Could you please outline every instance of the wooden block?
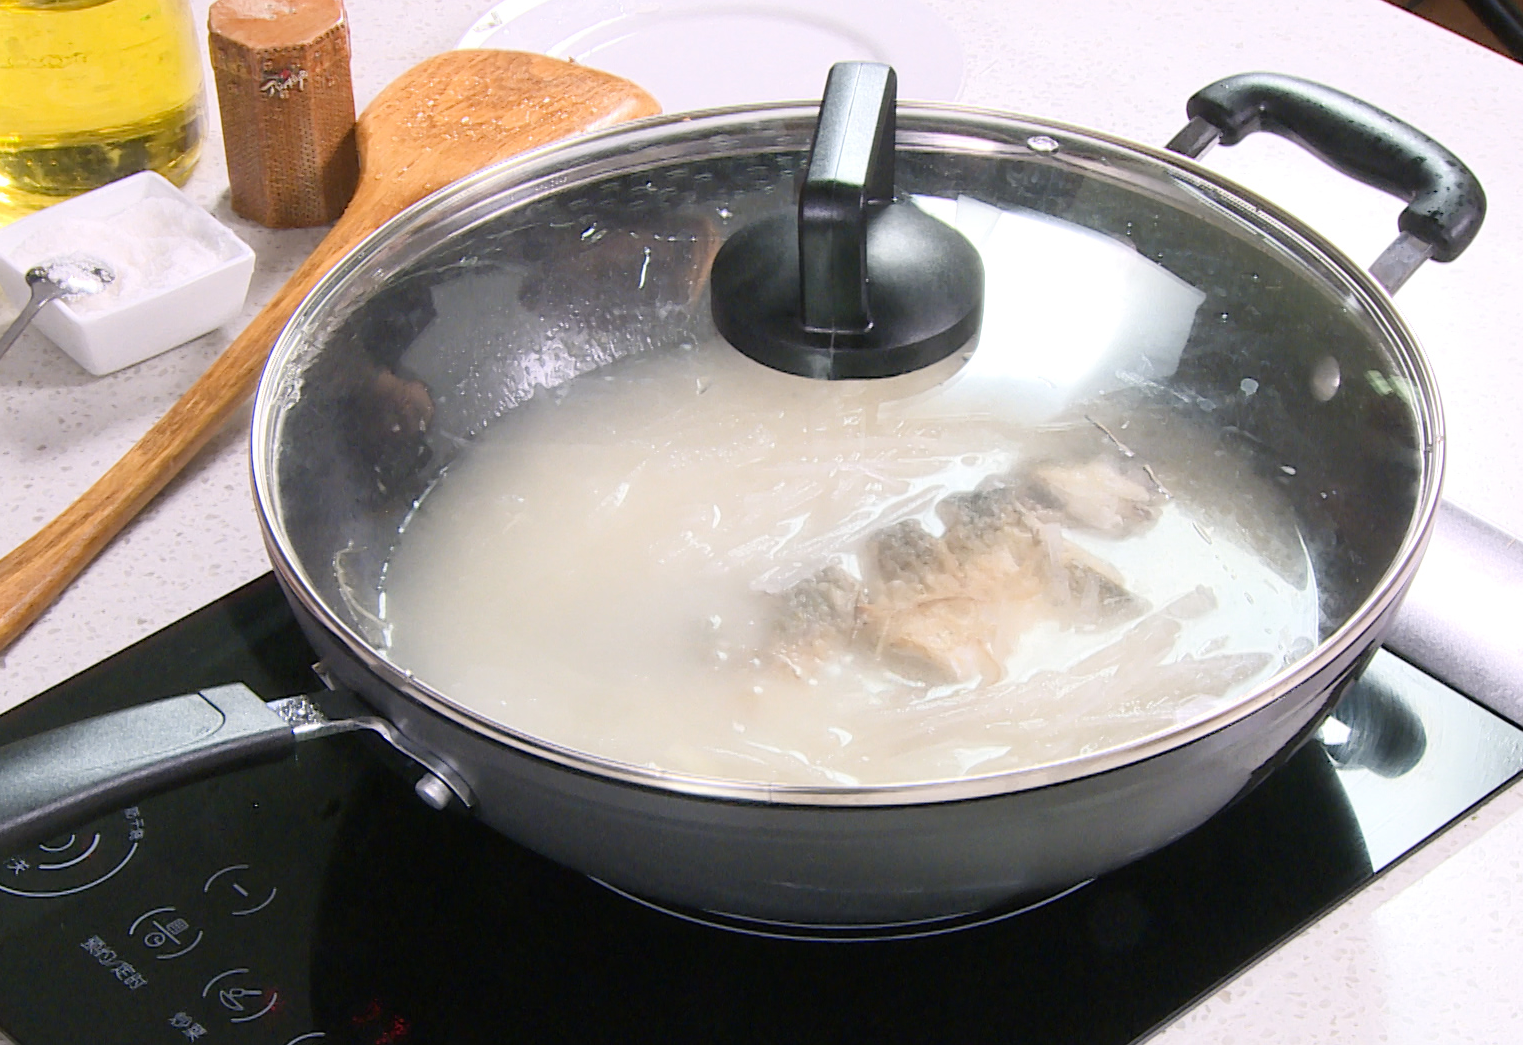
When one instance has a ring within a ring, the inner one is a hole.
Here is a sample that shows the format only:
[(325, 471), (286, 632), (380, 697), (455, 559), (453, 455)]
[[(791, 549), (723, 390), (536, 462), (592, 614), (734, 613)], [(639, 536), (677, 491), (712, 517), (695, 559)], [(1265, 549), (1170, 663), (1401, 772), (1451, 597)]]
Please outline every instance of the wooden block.
[(341, 0), (216, 0), (209, 9), (210, 48), (223, 130), (233, 208), (237, 214), (273, 228), (314, 226), (332, 222), (341, 214), (353, 194), (359, 170), (354, 136), (355, 112), (350, 67), (350, 43), (346, 14)]

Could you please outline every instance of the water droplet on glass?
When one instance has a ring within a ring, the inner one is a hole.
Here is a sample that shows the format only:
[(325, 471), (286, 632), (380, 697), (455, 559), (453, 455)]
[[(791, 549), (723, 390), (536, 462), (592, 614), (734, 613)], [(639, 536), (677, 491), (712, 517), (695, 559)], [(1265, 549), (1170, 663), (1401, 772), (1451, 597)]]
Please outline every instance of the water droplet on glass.
[(1280, 470), (1285, 474), (1289, 476), (1293, 476), (1297, 474), (1297, 470), (1293, 466), (1287, 465), (1281, 465)]
[(1060, 147), (1059, 142), (1047, 135), (1038, 135), (1028, 138), (1026, 144), (1032, 151), (1042, 153), (1050, 153), (1058, 151)]
[(1329, 402), (1337, 393), (1341, 384), (1341, 369), (1336, 359), (1330, 356), (1326, 356), (1313, 366), (1310, 381), (1310, 392), (1318, 402)]
[(1239, 386), (1241, 391), (1246, 395), (1251, 396), (1255, 394), (1260, 384), (1254, 379), (1250, 377), (1244, 377)]

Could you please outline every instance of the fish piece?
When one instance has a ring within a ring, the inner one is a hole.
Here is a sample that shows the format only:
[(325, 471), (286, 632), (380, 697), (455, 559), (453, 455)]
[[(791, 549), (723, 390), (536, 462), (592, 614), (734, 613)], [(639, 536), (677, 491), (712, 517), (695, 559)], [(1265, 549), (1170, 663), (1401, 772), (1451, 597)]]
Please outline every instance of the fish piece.
[(1035, 467), (1030, 474), (1028, 492), (1036, 506), (1057, 511), (1066, 523), (1107, 536), (1122, 537), (1142, 532), (1156, 522), (1166, 497), (1142, 467), (1125, 468), (1112, 456), (1098, 456), (1080, 464), (1049, 463)]
[(1066, 611), (1062, 616), (1069, 627), (1092, 629), (1108, 626), (1122, 620), (1140, 616), (1150, 609), (1149, 603), (1128, 590), (1121, 575), (1108, 563), (1069, 540), (1059, 537), (1057, 584), (1051, 589), (1059, 595), (1054, 601)]
[(877, 533), (868, 541), (868, 557), (876, 579), (871, 598), (860, 607), (864, 638), (873, 644), (875, 654), (903, 662), (916, 673), (947, 681), (963, 681), (999, 668), (992, 646), (997, 629), (984, 611), (982, 601), (971, 593), (968, 575), (944, 539), (933, 535), (917, 520), (906, 520)]
[(976, 490), (944, 497), (935, 510), (946, 531), (935, 536), (918, 520), (905, 520), (875, 533), (867, 540), (863, 582), (833, 564), (785, 591), (772, 651), (800, 675), (832, 657), (858, 648), (932, 683), (1001, 678), (1004, 663), (1031, 624), (1046, 618), (1072, 628), (1098, 628), (1145, 613), (1148, 604), (1127, 590), (1124, 580), (1110, 565), (1066, 538), (1059, 520), (1118, 536), (1151, 523), (1159, 510), (1160, 491), (1137, 482), (1103, 457), (1078, 465), (1043, 465), (1032, 474), (990, 482)]
[(783, 609), (774, 626), (773, 652), (797, 674), (801, 675), (814, 665), (849, 648), (858, 626), (858, 608), (863, 596), (862, 583), (838, 565), (831, 564), (780, 593)]
[(965, 494), (950, 495), (937, 505), (937, 514), (947, 528), (942, 540), (962, 572), (967, 593), (988, 600), (1025, 600), (1038, 596), (1044, 583), (1040, 559), (1045, 553), (1036, 535), (1040, 523), (1021, 500), (1017, 488), (999, 483)]
[(873, 535), (868, 542), (869, 555), (887, 596), (896, 601), (960, 594), (964, 581), (962, 568), (944, 540), (929, 533), (918, 520), (905, 520)]
[(959, 682), (979, 678), (999, 678), (1004, 672), (993, 645), (998, 635), (998, 625), (986, 614), (987, 605), (972, 596), (952, 596), (929, 597), (905, 604), (869, 603), (864, 606), (865, 635), (876, 638), (875, 652), (905, 666), (928, 681)]

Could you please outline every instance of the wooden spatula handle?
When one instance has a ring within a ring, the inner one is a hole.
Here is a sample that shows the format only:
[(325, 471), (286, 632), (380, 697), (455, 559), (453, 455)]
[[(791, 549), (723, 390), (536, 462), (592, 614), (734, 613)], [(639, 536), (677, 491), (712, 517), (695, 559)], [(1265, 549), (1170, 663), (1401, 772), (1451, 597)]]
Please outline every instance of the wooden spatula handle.
[(291, 312), (344, 248), (331, 234), (241, 333), (186, 392), (117, 463), (57, 517), (0, 561), (0, 650), (15, 640), (59, 595), (128, 522), (196, 455), (252, 392), (271, 345)]
[[(361, 183), (348, 208), (321, 243), (245, 329), (161, 419), (84, 494), (34, 536), (0, 560), (0, 651), (11, 644), (57, 597), (130, 520), (183, 469), (252, 393), (271, 347), (295, 307), (330, 267), (372, 230), (426, 194), (493, 161), (571, 134), (659, 111), (655, 101), (637, 86), (604, 73), (537, 55), (482, 51), (457, 51), (439, 55), (410, 70), (381, 93), (361, 117), (357, 129), (361, 160)], [(441, 143), (439, 128), (448, 121), (455, 139)]]

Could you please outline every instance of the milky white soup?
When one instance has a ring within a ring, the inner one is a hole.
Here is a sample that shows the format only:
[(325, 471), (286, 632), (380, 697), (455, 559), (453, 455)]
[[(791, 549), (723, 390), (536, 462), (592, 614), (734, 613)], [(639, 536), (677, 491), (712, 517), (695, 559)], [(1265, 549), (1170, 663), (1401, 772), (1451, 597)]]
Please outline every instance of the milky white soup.
[(497, 421), (442, 476), (407, 521), (385, 575), (382, 604), (391, 660), (452, 700), (519, 732), (608, 759), (710, 778), (813, 785), (901, 784), (1007, 771), (1124, 744), (1202, 716), (1251, 690), (1313, 646), (1318, 620), (1314, 575), (1291, 515), (1271, 484), (1205, 440), (1160, 453), (1133, 419), (1089, 408), (1040, 426), (938, 406), (935, 382), (951, 368), (889, 380), (827, 383), (773, 373), (722, 344), (633, 356), (538, 394)]

